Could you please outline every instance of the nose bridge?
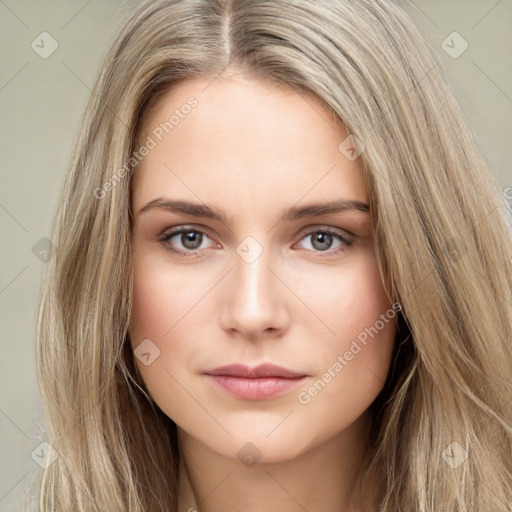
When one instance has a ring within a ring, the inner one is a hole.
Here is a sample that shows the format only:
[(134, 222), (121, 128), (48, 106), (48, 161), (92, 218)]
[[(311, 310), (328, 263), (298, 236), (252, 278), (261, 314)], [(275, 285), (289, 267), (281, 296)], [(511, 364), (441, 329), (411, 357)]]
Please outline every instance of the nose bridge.
[(240, 243), (236, 250), (237, 255), (234, 263), (233, 284), (238, 303), (250, 307), (261, 310), (265, 306), (265, 302), (272, 300), (272, 284), (271, 282), (272, 274), (267, 267), (271, 265), (270, 251), (257, 241), (254, 237), (250, 236)]
[(282, 327), (284, 306), (278, 281), (269, 268), (273, 268), (272, 252), (250, 235), (240, 243), (234, 256), (233, 270), (230, 274), (230, 279), (227, 284), (226, 299), (223, 305), (224, 310), (222, 318), (225, 328), (238, 330), (253, 335), (264, 331), (269, 328), (277, 328)]

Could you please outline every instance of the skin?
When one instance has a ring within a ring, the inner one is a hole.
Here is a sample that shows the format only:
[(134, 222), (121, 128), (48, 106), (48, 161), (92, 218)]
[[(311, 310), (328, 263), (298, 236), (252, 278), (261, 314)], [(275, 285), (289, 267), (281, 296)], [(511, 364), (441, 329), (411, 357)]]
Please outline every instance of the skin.
[[(362, 507), (354, 492), (371, 418), (368, 409), (384, 385), (390, 365), (396, 327), (394, 317), (306, 404), (298, 402), (298, 393), (306, 391), (344, 354), (359, 334), (392, 308), (382, 283), (375, 254), (370, 213), (354, 209), (279, 223), (282, 209), (343, 198), (368, 203), (368, 194), (359, 157), (352, 162), (337, 148), (348, 134), (323, 104), (307, 95), (274, 83), (236, 75), (215, 80), (203, 78), (184, 81), (168, 92), (143, 120), (142, 141), (192, 95), (199, 103), (145, 156), (136, 169), (132, 181), (134, 301), (129, 333), (133, 349), (146, 339), (161, 352), (148, 366), (135, 359), (148, 390), (162, 411), (177, 424), (181, 459), (179, 512), (194, 509), (204, 512), (230, 511), (359, 511)], [(303, 384), (282, 396), (256, 401), (236, 398), (218, 389), (200, 372), (231, 363), (243, 363), (250, 367), (268, 361), (308, 375)], [(150, 200), (161, 197), (202, 203), (224, 210), (227, 222), (154, 208), (138, 213)], [(253, 237), (264, 252), (249, 264), (236, 250), (247, 236)], [(195, 245), (180, 234), (163, 243), (161, 238), (180, 225), (204, 236)], [(337, 238), (314, 244), (318, 232), (324, 233), (327, 226), (353, 241), (349, 247)], [(250, 451), (249, 442), (257, 448), (260, 458), (255, 465), (245, 464), (236, 454)], [(194, 255), (184, 256), (171, 252), (171, 248)]]

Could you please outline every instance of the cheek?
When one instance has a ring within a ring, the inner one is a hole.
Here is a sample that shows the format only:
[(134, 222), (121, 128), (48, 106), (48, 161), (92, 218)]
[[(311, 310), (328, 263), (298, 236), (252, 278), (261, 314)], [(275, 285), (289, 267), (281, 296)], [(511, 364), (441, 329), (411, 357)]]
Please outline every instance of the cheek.
[(396, 312), (385, 292), (374, 256), (370, 256), (339, 278), (340, 287), (316, 298), (316, 308), (323, 313), (322, 317), (332, 332), (328, 333), (322, 346), (315, 349), (316, 367), (316, 375), (307, 385), (299, 391), (297, 398), (309, 416), (315, 417), (329, 430), (340, 429), (340, 423), (353, 421), (368, 408), (383, 387), (389, 370), (396, 332)]
[(134, 253), (134, 273), (133, 306), (131, 316), (131, 331), (133, 335), (132, 340), (135, 345), (143, 339), (153, 337), (158, 340), (163, 340), (171, 336), (187, 313), (201, 298), (201, 290), (197, 287), (190, 286), (191, 275), (181, 267), (169, 265), (161, 255), (146, 254), (142, 250), (140, 254)]
[(369, 251), (356, 259), (351, 265), (346, 267), (340, 266), (339, 270), (321, 279), (316, 276), (306, 279), (303, 284), (308, 303), (329, 330), (324, 330), (325, 334), (323, 345), (325, 354), (338, 350), (342, 350), (354, 338), (366, 329), (371, 327), (381, 318), (381, 314), (389, 313), (385, 327), (379, 321), (379, 331), (383, 330), (383, 337), (389, 336), (389, 331), (393, 331), (393, 321), (395, 313), (384, 289), (374, 254)]
[[(181, 283), (179, 273), (170, 273), (160, 261), (156, 260), (149, 255), (134, 253), (134, 272), (133, 303), (130, 322), (130, 338), (135, 357), (135, 361), (141, 374), (149, 389), (169, 386), (170, 375), (166, 371), (167, 367), (168, 345), (167, 340), (171, 339), (179, 327), (179, 321), (186, 313), (187, 294), (191, 295), (189, 289)], [(177, 339), (173, 343), (173, 356), (179, 357), (180, 345)], [(151, 357), (145, 359), (137, 355), (141, 351), (144, 346), (144, 353), (150, 353)]]
[[(190, 373), (194, 371), (193, 356), (200, 349), (202, 330), (209, 320), (198, 306), (211, 285), (206, 275), (206, 284), (202, 286), (203, 281), (189, 266), (171, 265), (160, 255), (137, 253), (135, 248), (134, 253), (134, 269), (133, 303), (130, 322), (130, 338), (135, 357), (134, 360), (150, 394), (164, 412), (173, 418), (173, 412), (180, 411), (181, 416), (189, 410), (183, 406), (190, 403), (190, 397), (180, 383), (185, 383)], [(142, 354), (150, 353), (149, 357), (138, 357)], [(195, 280), (196, 286), (189, 285)], [(196, 348), (191, 352), (191, 346)]]

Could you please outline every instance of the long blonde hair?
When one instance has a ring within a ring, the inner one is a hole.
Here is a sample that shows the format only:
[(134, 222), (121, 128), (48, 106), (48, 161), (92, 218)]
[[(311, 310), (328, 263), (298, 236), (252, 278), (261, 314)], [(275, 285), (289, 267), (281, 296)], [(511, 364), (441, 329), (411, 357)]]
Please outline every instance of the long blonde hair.
[(502, 195), (452, 94), (442, 68), (433, 51), (406, 13), (390, 0), (144, 0), (122, 20), (96, 80), (74, 148), (50, 237), (55, 247), (47, 266), (38, 316), (37, 369), (49, 444), (58, 456), (41, 474), (39, 501), (41, 511), (176, 511), (179, 459), (175, 425), (153, 402), (134, 364), (128, 334), (132, 301), (132, 286), (130, 186), (142, 118), (166, 91), (181, 80), (237, 71), (251, 77), (272, 80), (321, 99), (351, 134), (365, 145), (360, 157), (369, 191), (377, 257), (386, 291), (402, 308), (392, 367), (384, 388), (372, 406), (374, 415), (368, 460), (359, 490), (380, 512), (510, 512), (512, 495), (512, 236)]

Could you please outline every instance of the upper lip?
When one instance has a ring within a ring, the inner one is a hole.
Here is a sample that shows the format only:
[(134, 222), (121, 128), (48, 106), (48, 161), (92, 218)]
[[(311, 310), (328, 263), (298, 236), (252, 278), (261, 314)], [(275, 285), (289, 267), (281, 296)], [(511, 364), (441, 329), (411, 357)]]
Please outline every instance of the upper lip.
[(307, 376), (304, 374), (295, 372), (286, 368), (269, 363), (265, 363), (251, 369), (247, 366), (242, 364), (232, 364), (205, 371), (204, 373), (210, 375), (215, 375), (230, 376), (248, 378), (273, 377), (286, 378), (297, 378)]

